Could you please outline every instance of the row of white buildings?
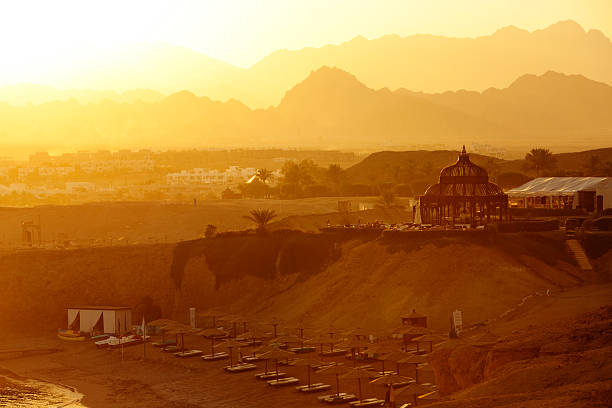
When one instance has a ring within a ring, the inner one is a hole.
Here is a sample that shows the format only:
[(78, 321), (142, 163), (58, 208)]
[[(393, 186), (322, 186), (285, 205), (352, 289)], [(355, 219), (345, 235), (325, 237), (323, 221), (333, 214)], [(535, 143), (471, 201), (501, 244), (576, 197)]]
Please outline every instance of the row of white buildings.
[[(172, 185), (201, 184), (223, 184), (238, 183), (250, 180), (257, 172), (256, 168), (242, 168), (238, 166), (231, 166), (223, 171), (212, 169), (196, 168), (189, 170), (184, 170), (179, 172), (166, 174), (166, 180), (167, 184)], [(274, 174), (275, 178), (281, 174), (279, 170), (278, 174)]]
[(142, 159), (125, 160), (117, 159), (111, 160), (93, 160), (81, 162), (78, 166), (71, 165), (63, 166), (32, 166), (0, 167), (0, 178), (8, 178), (10, 173), (11, 169), (15, 168), (17, 172), (17, 178), (22, 181), (29, 176), (35, 174), (42, 177), (47, 177), (66, 176), (79, 170), (87, 174), (102, 173), (108, 173), (126, 171), (139, 173), (150, 172), (154, 171), (154, 160)]

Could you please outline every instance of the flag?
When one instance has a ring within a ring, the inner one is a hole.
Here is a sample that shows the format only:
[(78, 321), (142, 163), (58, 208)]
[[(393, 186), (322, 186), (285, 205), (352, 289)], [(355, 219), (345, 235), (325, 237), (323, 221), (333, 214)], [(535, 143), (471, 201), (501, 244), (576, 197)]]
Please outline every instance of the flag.
[(144, 315), (143, 315), (141, 327), (141, 332), (144, 338), (145, 334), (146, 336), (145, 330), (146, 332), (146, 327)]

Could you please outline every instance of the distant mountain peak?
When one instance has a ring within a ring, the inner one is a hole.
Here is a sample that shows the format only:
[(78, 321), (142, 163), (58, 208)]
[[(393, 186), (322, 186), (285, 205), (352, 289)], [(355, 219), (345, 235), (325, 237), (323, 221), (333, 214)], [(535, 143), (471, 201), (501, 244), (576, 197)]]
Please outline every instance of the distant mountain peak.
[(560, 34), (581, 34), (583, 35), (587, 33), (582, 26), (573, 20), (563, 20), (553, 24), (546, 28), (542, 30), (536, 30), (539, 31), (543, 31), (551, 33)]
[(513, 25), (509, 25), (501, 28), (496, 31), (493, 35), (496, 36), (503, 36), (514, 35), (529, 34), (528, 30), (521, 29)]

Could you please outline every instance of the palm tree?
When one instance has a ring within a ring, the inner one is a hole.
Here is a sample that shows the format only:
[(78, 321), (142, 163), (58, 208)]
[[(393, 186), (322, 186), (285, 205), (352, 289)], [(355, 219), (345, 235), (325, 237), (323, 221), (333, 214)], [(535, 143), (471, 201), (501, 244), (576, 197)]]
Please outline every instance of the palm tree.
[(394, 192), (390, 190), (383, 190), (380, 195), (378, 199), (378, 201), (376, 205), (378, 208), (386, 209), (398, 207), (396, 203), (396, 196)]
[(550, 150), (542, 148), (535, 148), (525, 155), (526, 164), (527, 170), (536, 170), (536, 177), (539, 177), (541, 171), (548, 171), (553, 170), (556, 164), (556, 160)]
[(274, 176), (273, 177), (273, 172), (265, 168), (260, 168), (262, 169), (257, 170), (256, 176), (264, 183), (267, 183), (267, 181), (272, 181)]
[(257, 225), (257, 232), (265, 232), (266, 226), (271, 220), (277, 216), (276, 211), (269, 209), (254, 209), (249, 212), (250, 215), (244, 216), (244, 218), (249, 219)]

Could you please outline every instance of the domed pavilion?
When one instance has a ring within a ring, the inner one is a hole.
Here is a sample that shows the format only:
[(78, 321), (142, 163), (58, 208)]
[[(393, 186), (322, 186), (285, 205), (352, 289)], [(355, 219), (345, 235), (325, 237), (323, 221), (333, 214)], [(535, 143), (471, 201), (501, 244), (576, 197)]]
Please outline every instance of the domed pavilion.
[(445, 168), (441, 172), (438, 183), (430, 186), (419, 201), (421, 219), (423, 224), (442, 225), (468, 224), (474, 227), (491, 222), (498, 222), (509, 221), (508, 197), (496, 184), (489, 182), (487, 171), (471, 162), (464, 145), (456, 163)]

